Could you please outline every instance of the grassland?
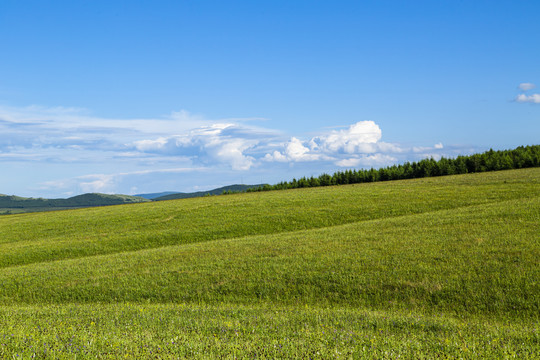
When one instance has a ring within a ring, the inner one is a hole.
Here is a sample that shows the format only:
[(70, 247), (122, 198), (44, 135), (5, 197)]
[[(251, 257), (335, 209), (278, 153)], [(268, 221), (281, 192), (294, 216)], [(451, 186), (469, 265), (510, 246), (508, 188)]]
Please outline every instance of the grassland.
[(499, 172), (355, 185), (244, 194), (74, 210), (3, 216), (0, 220), (0, 357), (75, 358), (203, 358), (207, 357), (294, 358), (540, 358), (540, 168)]

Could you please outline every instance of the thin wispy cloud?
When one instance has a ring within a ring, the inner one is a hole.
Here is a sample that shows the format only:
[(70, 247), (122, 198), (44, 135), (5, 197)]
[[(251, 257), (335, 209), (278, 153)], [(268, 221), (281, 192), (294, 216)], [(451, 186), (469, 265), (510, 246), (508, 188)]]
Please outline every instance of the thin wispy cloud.
[[(210, 170), (203, 167), (192, 167), (188, 168), (175, 168), (151, 170), (146, 170), (105, 174), (88, 174), (71, 178), (61, 179), (40, 183), (39, 189), (45, 191), (56, 191), (64, 189), (74, 189), (77, 191), (64, 192), (65, 195), (72, 195), (76, 193), (90, 193), (94, 192), (107, 193), (118, 193), (120, 189), (130, 189), (129, 193), (134, 194), (137, 189), (136, 184), (154, 176), (160, 176), (165, 178), (184, 174), (201, 173)], [(124, 193), (129, 192), (124, 190)]]
[(533, 89), (537, 86), (535, 84), (531, 83), (522, 83), (520, 84), (519, 84), (518, 88), (523, 91), (528, 91)]
[(367, 155), (362, 155), (337, 161), (336, 164), (341, 167), (350, 168), (362, 166), (363, 167), (381, 167), (397, 162), (397, 158), (389, 155), (378, 153), (379, 154)]

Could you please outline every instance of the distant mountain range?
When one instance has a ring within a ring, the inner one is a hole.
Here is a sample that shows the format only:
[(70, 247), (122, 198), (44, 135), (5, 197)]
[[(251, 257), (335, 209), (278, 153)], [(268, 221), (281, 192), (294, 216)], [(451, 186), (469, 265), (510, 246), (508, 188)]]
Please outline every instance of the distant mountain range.
[(0, 214), (43, 211), (54, 210), (68, 209), (99, 206), (116, 205), (133, 203), (148, 202), (150, 200), (139, 197), (126, 195), (112, 195), (96, 193), (90, 193), (63, 199), (27, 198), (16, 196), (0, 195)]
[(140, 197), (154, 201), (181, 199), (187, 198), (200, 197), (210, 195), (220, 195), (226, 192), (243, 192), (251, 188), (256, 188), (264, 186), (264, 184), (250, 185), (245, 185), (236, 184), (222, 187), (211, 190), (188, 193), (176, 192), (169, 192), (149, 194), (139, 194), (134, 196)]
[(168, 191), (166, 192), (155, 193), (141, 194), (137, 194), (133, 196), (135, 196), (144, 198), (150, 200), (164, 196), (170, 195), (173, 194), (177, 194), (180, 192)]
[(84, 194), (64, 199), (26, 198), (13, 195), (12, 196), (0, 194), (0, 214), (11, 214), (29, 212), (34, 212), (102, 206), (138, 203), (153, 201), (180, 199), (206, 196), (209, 195), (219, 195), (225, 192), (240, 192), (245, 191), (250, 188), (256, 188), (264, 185), (231, 185), (211, 190), (190, 193), (172, 192), (168, 192), (145, 194), (141, 194), (133, 196), (125, 195), (114, 195), (95, 193)]

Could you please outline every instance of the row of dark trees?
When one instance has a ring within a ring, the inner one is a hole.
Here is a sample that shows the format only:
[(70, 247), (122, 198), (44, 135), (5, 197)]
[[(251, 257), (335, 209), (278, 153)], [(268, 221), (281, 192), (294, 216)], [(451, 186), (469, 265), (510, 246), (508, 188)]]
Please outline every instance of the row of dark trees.
[(512, 150), (497, 151), (491, 150), (483, 153), (466, 156), (459, 156), (455, 158), (442, 158), (437, 161), (432, 158), (421, 160), (417, 162), (407, 162), (403, 164), (377, 169), (348, 170), (335, 172), (333, 175), (323, 174), (317, 177), (304, 177), (290, 181), (286, 181), (273, 185), (266, 185), (256, 188), (248, 189), (247, 192), (290, 189), (299, 188), (361, 183), (405, 179), (483, 172), (536, 167), (540, 167), (540, 144), (531, 146), (521, 146)]

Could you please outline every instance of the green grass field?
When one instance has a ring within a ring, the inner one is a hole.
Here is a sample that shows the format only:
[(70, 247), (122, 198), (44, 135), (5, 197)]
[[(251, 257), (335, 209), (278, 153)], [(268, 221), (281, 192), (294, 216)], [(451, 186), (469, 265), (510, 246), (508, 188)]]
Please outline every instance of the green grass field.
[(367, 184), (244, 194), (30, 214), (0, 216), (0, 358), (318, 358), (540, 358), (540, 168), (518, 170)]

